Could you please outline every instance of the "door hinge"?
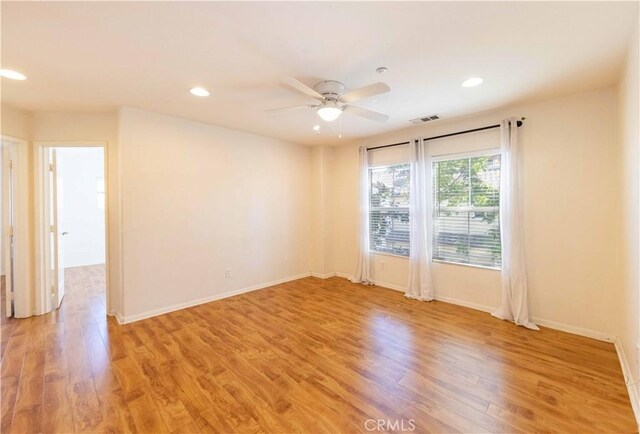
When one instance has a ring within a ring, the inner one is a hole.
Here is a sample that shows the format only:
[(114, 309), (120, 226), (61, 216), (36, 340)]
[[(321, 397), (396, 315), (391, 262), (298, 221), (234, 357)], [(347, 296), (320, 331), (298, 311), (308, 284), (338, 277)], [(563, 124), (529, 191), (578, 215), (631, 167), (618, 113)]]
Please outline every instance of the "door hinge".
[(49, 166), (49, 171), (52, 172), (54, 171), (55, 167), (53, 163), (50, 163)]
[(9, 226), (8, 229), (8, 235), (9, 237), (13, 237), (13, 226)]
[(13, 169), (13, 161), (11, 160), (8, 161), (8, 166), (9, 170)]
[(55, 227), (54, 225), (50, 225), (50, 231), (51, 233), (55, 232)]
[(51, 296), (55, 296), (55, 285), (51, 285)]

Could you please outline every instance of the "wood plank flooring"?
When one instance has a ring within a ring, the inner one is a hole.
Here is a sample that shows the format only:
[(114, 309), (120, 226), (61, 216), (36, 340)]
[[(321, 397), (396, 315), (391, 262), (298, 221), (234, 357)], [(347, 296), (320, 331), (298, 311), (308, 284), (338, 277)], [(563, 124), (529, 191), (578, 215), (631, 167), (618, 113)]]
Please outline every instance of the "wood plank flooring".
[(502, 433), (533, 432), (633, 432), (637, 429), (613, 345), (544, 328), (539, 332), (526, 330), (477, 311), (439, 302), (425, 303), (405, 299), (401, 293), (377, 287), (357, 286), (337, 277), (325, 280), (307, 278), (122, 326), (104, 315), (104, 268), (97, 266), (67, 270), (67, 294), (60, 311), (23, 320), (7, 319), (2, 308), (1, 425), (2, 433), (139, 432), (202, 432), (343, 433), (385, 431)]

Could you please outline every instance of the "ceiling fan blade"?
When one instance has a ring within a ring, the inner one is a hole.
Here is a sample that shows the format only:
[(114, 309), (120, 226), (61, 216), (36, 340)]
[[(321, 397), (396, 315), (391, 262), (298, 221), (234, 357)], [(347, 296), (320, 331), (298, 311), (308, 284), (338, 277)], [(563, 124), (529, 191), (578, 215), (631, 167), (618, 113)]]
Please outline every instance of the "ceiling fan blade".
[(324, 100), (324, 98), (321, 94), (294, 78), (289, 76), (286, 76), (281, 79), (283, 83), (287, 84), (300, 92), (306, 95), (319, 100)]
[(294, 106), (284, 107), (272, 109), (265, 110), (265, 112), (270, 113), (279, 113), (283, 112), (294, 111), (302, 109), (312, 108), (315, 106), (311, 105), (297, 105), (299, 106)]
[(343, 108), (343, 111), (346, 111), (358, 116), (371, 120), (379, 122), (384, 122), (388, 120), (389, 116), (384, 114), (354, 106), (348, 105)]
[(343, 95), (341, 95), (341, 99), (345, 102), (350, 103), (379, 94), (385, 93), (390, 91), (390, 88), (387, 84), (380, 82), (374, 84), (357, 89), (349, 92)]

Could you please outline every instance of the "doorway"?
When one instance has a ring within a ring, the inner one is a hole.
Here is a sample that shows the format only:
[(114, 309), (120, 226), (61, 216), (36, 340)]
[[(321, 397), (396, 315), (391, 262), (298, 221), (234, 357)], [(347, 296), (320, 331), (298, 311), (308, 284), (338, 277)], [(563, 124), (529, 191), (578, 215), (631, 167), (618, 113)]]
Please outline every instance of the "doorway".
[(66, 312), (92, 315), (97, 319), (106, 317), (108, 310), (106, 291), (106, 195), (104, 146), (40, 146), (39, 151), (41, 164), (40, 177), (40, 236), (41, 262), (40, 266), (41, 314), (60, 308)]

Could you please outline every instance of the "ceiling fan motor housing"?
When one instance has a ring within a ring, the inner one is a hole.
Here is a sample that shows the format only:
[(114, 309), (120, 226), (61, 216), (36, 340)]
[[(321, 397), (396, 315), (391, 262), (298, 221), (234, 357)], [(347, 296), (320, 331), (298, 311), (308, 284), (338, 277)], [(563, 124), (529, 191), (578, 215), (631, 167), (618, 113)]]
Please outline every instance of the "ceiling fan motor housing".
[(326, 98), (330, 100), (338, 100), (339, 96), (343, 93), (345, 88), (343, 84), (337, 81), (331, 80), (325, 80), (327, 81), (322, 81), (316, 84), (313, 89), (322, 95)]

